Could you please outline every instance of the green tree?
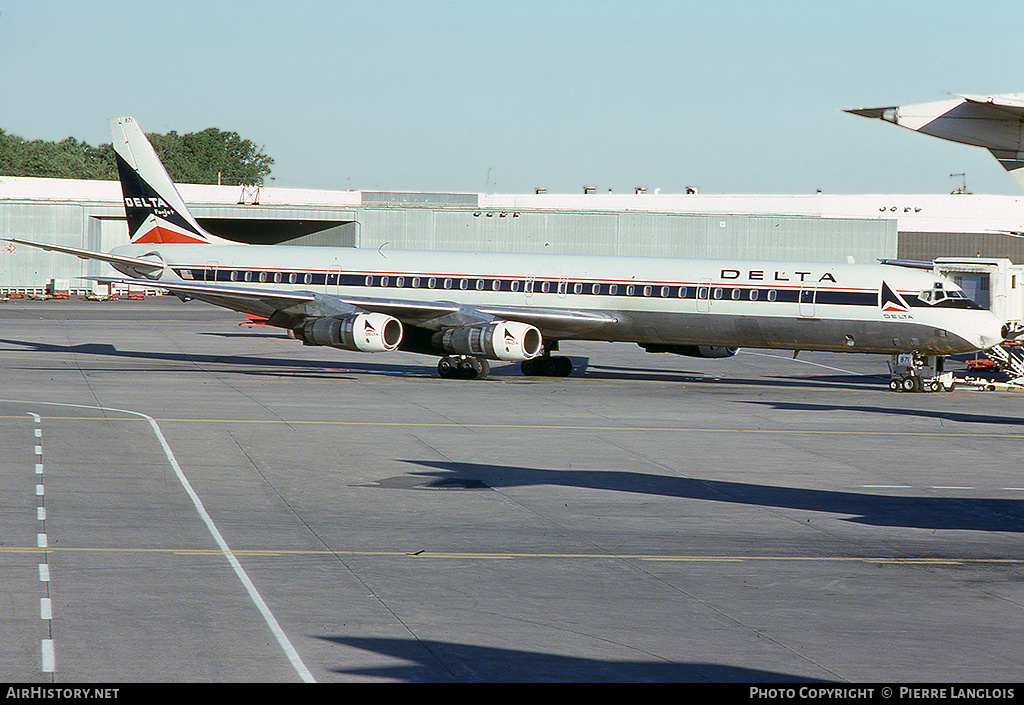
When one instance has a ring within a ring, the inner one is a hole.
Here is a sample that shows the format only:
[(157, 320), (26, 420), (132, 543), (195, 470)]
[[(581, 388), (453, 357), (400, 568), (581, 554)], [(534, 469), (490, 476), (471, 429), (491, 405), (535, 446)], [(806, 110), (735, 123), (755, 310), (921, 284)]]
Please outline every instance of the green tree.
[(155, 134), (147, 135), (164, 164), (172, 180), (184, 183), (217, 184), (261, 184), (270, 171), (273, 159), (265, 154), (250, 141), (241, 138), (237, 133), (209, 128), (201, 132), (180, 135), (175, 131), (162, 135)]
[[(188, 183), (237, 185), (242, 184), (261, 184), (270, 172), (273, 159), (250, 141), (242, 138), (236, 133), (210, 128), (201, 132), (181, 135), (173, 131), (165, 135), (155, 134), (147, 135), (172, 179), (177, 182)], [(29, 141), (0, 129), (0, 175), (84, 179), (115, 180), (117, 176), (114, 152), (111, 143), (94, 147), (70, 137), (60, 142)]]

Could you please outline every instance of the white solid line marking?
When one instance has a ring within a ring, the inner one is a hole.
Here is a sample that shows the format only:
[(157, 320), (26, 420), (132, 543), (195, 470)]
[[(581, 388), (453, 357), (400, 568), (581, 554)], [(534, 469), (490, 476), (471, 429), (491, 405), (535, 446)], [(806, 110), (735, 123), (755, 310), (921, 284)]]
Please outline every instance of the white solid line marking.
[(909, 485), (862, 485), (861, 488), (882, 489), (887, 489), (898, 488), (902, 489), (912, 487)]
[(191, 486), (172, 452), (155, 419), (139, 412), (129, 412), (147, 418), (180, 482), (191, 499), (200, 516), (261, 614), (301, 679), (306, 682), (315, 682), (313, 678), (271, 611), (242, 567), (205, 509), (200, 499)]
[(50, 578), (49, 564), (39, 564), (39, 573), (41, 582), (49, 582)]
[(840, 372), (847, 374), (858, 374), (851, 371), (840, 368), (795, 358), (789, 358), (785, 356), (763, 353), (756, 353), (748, 350), (740, 351), (749, 355), (753, 355), (765, 357), (770, 357), (783, 360), (794, 361), (803, 364), (815, 366)]
[(931, 489), (948, 490), (971, 490), (975, 489), (974, 487), (962, 486), (932, 486)]
[[(316, 682), (278, 622), (229, 547), (187, 479), (154, 418), (141, 412), (105, 407), (47, 402), (43, 402), (50, 406), (56, 406), (114, 411), (146, 419), (158, 440), (179, 481), (192, 501), (201, 518), (274, 635), (299, 677), (305, 682)], [(43, 645), (45, 671), (47, 646), (44, 640)], [(52, 641), (50, 641), (50, 662), (52, 671)], [(0, 400), (6, 402), (15, 400)]]
[(48, 620), (52, 620), (52, 606), (50, 598), (41, 598), (40, 603), (40, 615), (41, 619)]
[(42, 671), (45, 673), (51, 673), (55, 671), (55, 660), (53, 640), (51, 639), (42, 640)]
[(47, 547), (47, 535), (44, 533), (38, 533), (37, 536), (37, 547), (42, 548)]

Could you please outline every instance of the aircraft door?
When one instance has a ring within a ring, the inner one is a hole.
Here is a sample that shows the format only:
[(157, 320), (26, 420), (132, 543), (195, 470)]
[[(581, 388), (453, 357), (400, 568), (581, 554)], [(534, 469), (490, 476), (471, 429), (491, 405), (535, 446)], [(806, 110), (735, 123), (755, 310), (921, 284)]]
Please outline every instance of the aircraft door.
[(206, 265), (204, 271), (204, 280), (208, 282), (217, 282), (217, 273), (219, 262), (215, 261), (209, 261)]
[(802, 287), (799, 294), (799, 315), (802, 317), (814, 317), (815, 313), (815, 305), (817, 284), (815, 282), (813, 285), (809, 284)]
[(325, 293), (332, 294), (338, 294), (340, 287), (340, 279), (341, 271), (340, 267), (331, 267), (328, 272), (325, 284)]

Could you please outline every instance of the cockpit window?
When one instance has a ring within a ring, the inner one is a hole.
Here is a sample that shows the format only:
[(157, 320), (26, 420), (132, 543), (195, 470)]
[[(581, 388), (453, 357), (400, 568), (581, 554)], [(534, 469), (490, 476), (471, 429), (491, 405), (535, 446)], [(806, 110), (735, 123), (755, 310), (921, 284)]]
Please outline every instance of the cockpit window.
[(968, 301), (967, 297), (959, 290), (945, 288), (942, 283), (937, 282), (932, 288), (921, 291), (918, 297), (921, 301), (931, 305), (938, 305), (943, 303), (955, 305), (956, 301)]

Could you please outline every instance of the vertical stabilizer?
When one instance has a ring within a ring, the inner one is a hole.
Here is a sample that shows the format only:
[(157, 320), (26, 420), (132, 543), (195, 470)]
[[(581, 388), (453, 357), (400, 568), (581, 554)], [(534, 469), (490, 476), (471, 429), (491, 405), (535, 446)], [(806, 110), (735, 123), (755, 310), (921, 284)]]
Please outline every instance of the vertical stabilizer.
[(112, 118), (110, 125), (131, 239), (131, 243), (163, 243), (190, 244), (227, 242), (205, 231), (196, 221), (189, 211), (147, 138), (132, 117)]

